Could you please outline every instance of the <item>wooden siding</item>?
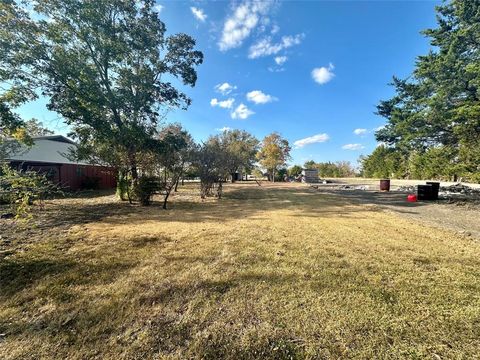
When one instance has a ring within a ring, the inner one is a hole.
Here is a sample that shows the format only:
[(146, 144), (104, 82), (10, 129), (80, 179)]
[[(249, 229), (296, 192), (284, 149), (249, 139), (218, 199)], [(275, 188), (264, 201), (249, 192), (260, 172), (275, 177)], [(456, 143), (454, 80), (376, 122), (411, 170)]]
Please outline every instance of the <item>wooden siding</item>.
[(116, 173), (114, 169), (103, 167), (90, 165), (70, 164), (43, 163), (37, 162), (20, 162), (12, 161), (11, 164), (13, 167), (25, 170), (31, 170), (46, 174), (49, 179), (53, 182), (59, 184), (67, 190), (78, 190), (84, 188), (89, 179), (98, 178), (98, 189), (110, 189), (116, 187)]

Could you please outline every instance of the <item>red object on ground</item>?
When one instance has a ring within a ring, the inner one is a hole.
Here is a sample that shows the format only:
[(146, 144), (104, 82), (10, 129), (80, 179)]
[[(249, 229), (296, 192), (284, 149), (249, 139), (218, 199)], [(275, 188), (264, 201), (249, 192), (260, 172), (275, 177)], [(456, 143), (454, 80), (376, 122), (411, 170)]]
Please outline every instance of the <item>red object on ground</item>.
[(407, 197), (407, 201), (410, 202), (416, 202), (417, 200), (417, 196), (414, 194), (409, 194)]

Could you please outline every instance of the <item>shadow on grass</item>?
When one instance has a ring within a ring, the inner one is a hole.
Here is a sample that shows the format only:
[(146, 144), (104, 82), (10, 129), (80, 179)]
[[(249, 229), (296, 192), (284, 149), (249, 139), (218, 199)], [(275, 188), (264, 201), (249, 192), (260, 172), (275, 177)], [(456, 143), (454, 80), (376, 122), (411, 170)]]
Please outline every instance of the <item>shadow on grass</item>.
[[(119, 201), (112, 197), (97, 201), (51, 202), (47, 211), (40, 212), (37, 229), (63, 228), (67, 229), (74, 225), (78, 225), (101, 221), (105, 221), (113, 225), (122, 224), (126, 222), (153, 221), (165, 222), (172, 221), (190, 223), (228, 221), (243, 218), (259, 217), (264, 212), (280, 210), (292, 210), (291, 216), (322, 217), (348, 217), (366, 209), (348, 205), (368, 204), (383, 207), (393, 207), (398, 211), (407, 213), (411, 209), (425, 205), (421, 203), (406, 203), (406, 193), (382, 193), (367, 191), (317, 191), (304, 186), (267, 185), (259, 186), (254, 184), (225, 185), (226, 190), (222, 199), (215, 201), (199, 202), (182, 199), (182, 192), (174, 196), (175, 200), (170, 203), (170, 209), (166, 211), (162, 209), (160, 201), (155, 201), (152, 206), (142, 207)], [(190, 185), (185, 193), (195, 198), (195, 191)], [(35, 232), (35, 229), (26, 229), (26, 235), (30, 231)]]
[(151, 248), (172, 241), (167, 236), (151, 236), (139, 234), (140, 235), (132, 239), (115, 239), (97, 244), (93, 243), (83, 251), (70, 252), (70, 248), (78, 243), (77, 239), (52, 238), (38, 247), (34, 245), (26, 251), (0, 259), (0, 300), (4, 300), (24, 290), (41, 284), (46, 296), (55, 295), (53, 290), (56, 286), (60, 292), (70, 286), (85, 285), (95, 285), (108, 284), (114, 281), (125, 272), (138, 264), (140, 256), (145, 252), (144, 248)]
[(46, 297), (55, 298), (59, 301), (65, 301), (69, 299), (67, 295), (69, 286), (84, 285), (107, 284), (112, 282), (120, 275), (135, 265), (135, 262), (118, 259), (108, 259), (92, 262), (87, 259), (75, 259), (63, 257), (58, 253), (59, 257), (53, 256), (42, 258), (31, 258), (24, 256), (11, 257), (4, 259), (0, 262), (0, 299), (7, 299), (15, 294), (31, 287), (36, 287), (41, 281)]

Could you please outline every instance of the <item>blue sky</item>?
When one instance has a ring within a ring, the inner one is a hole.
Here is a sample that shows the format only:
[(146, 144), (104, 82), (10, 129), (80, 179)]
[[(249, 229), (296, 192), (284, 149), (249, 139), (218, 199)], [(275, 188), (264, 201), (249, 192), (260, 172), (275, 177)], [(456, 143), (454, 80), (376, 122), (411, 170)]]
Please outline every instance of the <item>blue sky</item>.
[[(384, 120), (374, 114), (376, 103), (393, 95), (388, 85), (393, 75), (405, 77), (412, 71), (416, 56), (426, 53), (429, 48), (428, 40), (418, 33), (423, 29), (435, 26), (435, 1), (321, 1), (255, 2), (242, 0), (233, 2), (221, 1), (158, 1), (158, 8), (169, 33), (185, 32), (197, 39), (197, 46), (204, 54), (204, 63), (198, 69), (198, 81), (196, 87), (183, 89), (194, 100), (188, 111), (170, 111), (166, 117), (167, 122), (181, 122), (199, 142), (223, 128), (236, 128), (248, 130), (260, 139), (273, 131), (278, 131), (292, 143), (292, 163), (303, 164), (306, 160), (325, 161), (347, 160), (355, 163), (360, 155), (370, 153), (376, 147), (373, 130), (384, 124)], [(45, 110), (45, 99), (21, 108), (20, 114), (26, 118), (35, 117), (59, 133), (65, 134), (68, 129), (59, 116)]]

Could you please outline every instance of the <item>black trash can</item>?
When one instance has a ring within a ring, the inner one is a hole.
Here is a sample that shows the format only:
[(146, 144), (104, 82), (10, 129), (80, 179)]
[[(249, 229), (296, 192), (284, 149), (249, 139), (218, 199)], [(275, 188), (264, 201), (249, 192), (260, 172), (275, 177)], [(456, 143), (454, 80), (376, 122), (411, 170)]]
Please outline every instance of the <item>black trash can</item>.
[(380, 190), (383, 191), (390, 191), (390, 179), (384, 179), (380, 180)]
[(432, 193), (433, 191), (433, 186), (429, 184), (430, 185), (417, 185), (417, 199), (420, 200), (434, 200), (432, 199), (433, 195)]
[(432, 187), (432, 196), (431, 200), (438, 200), (438, 196), (439, 192), (440, 184), (439, 182), (426, 182), (427, 185), (431, 185)]

